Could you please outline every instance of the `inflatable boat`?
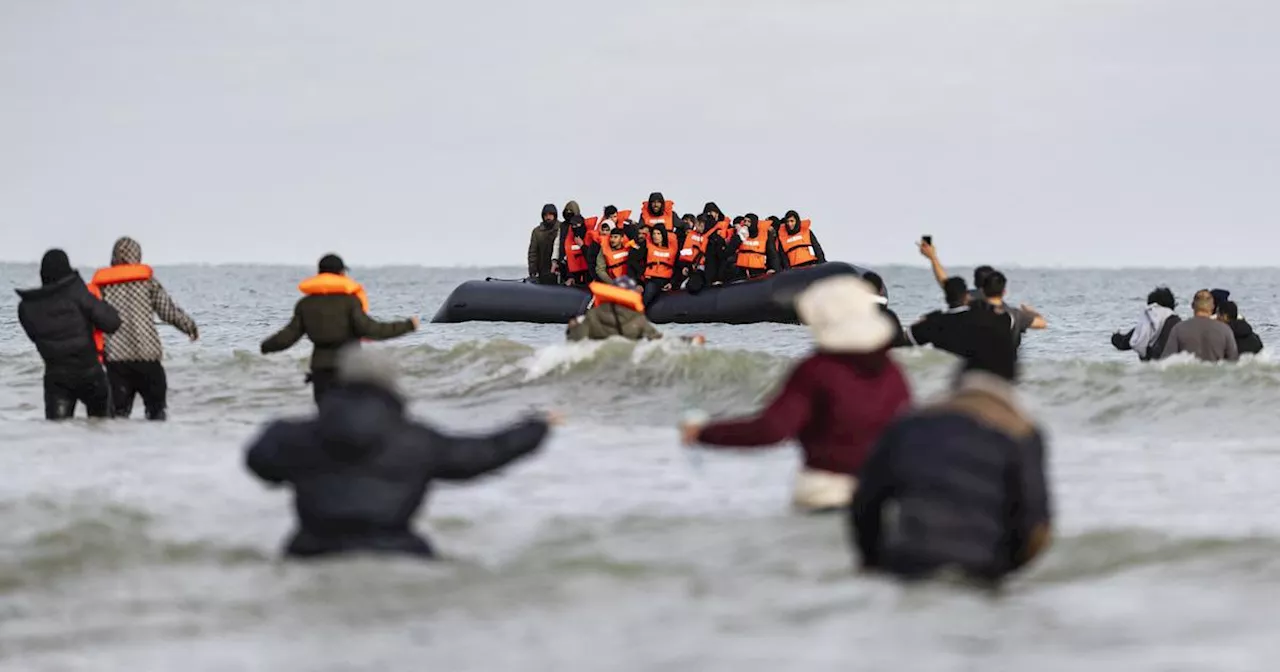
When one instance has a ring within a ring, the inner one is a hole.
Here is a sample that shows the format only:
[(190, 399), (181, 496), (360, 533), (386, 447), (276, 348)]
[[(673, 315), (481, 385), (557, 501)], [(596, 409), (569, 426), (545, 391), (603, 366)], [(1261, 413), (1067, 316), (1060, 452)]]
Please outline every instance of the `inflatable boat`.
[[(864, 273), (864, 269), (842, 262), (831, 262), (812, 267), (784, 271), (764, 278), (705, 288), (696, 295), (683, 290), (664, 293), (645, 312), (652, 323), (709, 323), (746, 324), (767, 322), (798, 323), (793, 304), (795, 296), (817, 280), (835, 275)], [(455, 288), (434, 316), (432, 323), (458, 323), (472, 321), (564, 324), (587, 310), (592, 295), (584, 289), (489, 278), (485, 280), (469, 281)]]

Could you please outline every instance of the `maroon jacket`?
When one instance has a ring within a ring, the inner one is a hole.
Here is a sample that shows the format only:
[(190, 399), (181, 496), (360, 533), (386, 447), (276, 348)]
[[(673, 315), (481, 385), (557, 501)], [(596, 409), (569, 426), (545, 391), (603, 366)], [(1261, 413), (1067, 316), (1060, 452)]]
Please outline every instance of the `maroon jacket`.
[(884, 351), (868, 354), (815, 353), (797, 367), (773, 402), (754, 419), (710, 423), (699, 433), (699, 443), (716, 446), (743, 447), (768, 446), (795, 437), (802, 446), (806, 467), (837, 473), (857, 475), (875, 442), (896, 417), (910, 407), (910, 394), (906, 380), (897, 366)]

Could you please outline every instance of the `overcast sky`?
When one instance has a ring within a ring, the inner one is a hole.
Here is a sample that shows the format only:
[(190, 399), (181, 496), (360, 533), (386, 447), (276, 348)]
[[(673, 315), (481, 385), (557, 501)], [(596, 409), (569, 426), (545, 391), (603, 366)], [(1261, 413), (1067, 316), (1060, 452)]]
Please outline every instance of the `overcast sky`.
[(1083, 266), (1275, 265), (1280, 244), (1277, 199), (1280, 174), (1280, 4), (1272, 0), (935, 0), (579, 0), (509, 1), (159, 0), (0, 0), (0, 259), (35, 260), (47, 246), (64, 246), (80, 266), (104, 262), (117, 235), (138, 237), (152, 263), (245, 261), (307, 263), (334, 249), (354, 264), (521, 265), (542, 203), (577, 199), (590, 214), (610, 203), (631, 208), (660, 189), (684, 212), (713, 199), (728, 213), (799, 211), (811, 220), (830, 258), (866, 263), (918, 262), (913, 240), (931, 233), (948, 262)]

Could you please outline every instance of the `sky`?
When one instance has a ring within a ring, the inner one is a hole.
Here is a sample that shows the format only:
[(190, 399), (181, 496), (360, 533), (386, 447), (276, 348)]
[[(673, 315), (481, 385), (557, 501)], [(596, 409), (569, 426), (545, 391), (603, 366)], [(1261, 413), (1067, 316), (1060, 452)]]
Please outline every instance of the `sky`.
[(151, 263), (232, 262), (308, 264), (332, 250), (352, 264), (521, 265), (542, 204), (577, 200), (589, 215), (609, 204), (635, 208), (652, 191), (662, 191), (684, 213), (713, 200), (730, 214), (799, 212), (810, 220), (829, 257), (862, 264), (922, 263), (913, 241), (929, 233), (948, 263), (1038, 266), (1272, 266), (1280, 247), (1275, 212), (1280, 173), (1280, 4), (1270, 0), (585, 0), (422, 2), (416, 0), (0, 1), (0, 260), (33, 261), (48, 247), (63, 246), (78, 265), (106, 263), (115, 237), (135, 236)]

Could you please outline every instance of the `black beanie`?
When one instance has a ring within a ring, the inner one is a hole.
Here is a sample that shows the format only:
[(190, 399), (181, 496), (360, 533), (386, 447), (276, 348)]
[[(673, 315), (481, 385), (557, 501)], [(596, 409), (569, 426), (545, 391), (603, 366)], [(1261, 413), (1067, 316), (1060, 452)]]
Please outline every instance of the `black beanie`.
[(323, 273), (341, 274), (345, 272), (347, 268), (342, 258), (335, 254), (327, 254), (321, 258), (318, 264), (318, 272)]
[(40, 274), (42, 285), (52, 284), (73, 274), (74, 272), (66, 252), (60, 249), (55, 248), (47, 251), (41, 261)]

